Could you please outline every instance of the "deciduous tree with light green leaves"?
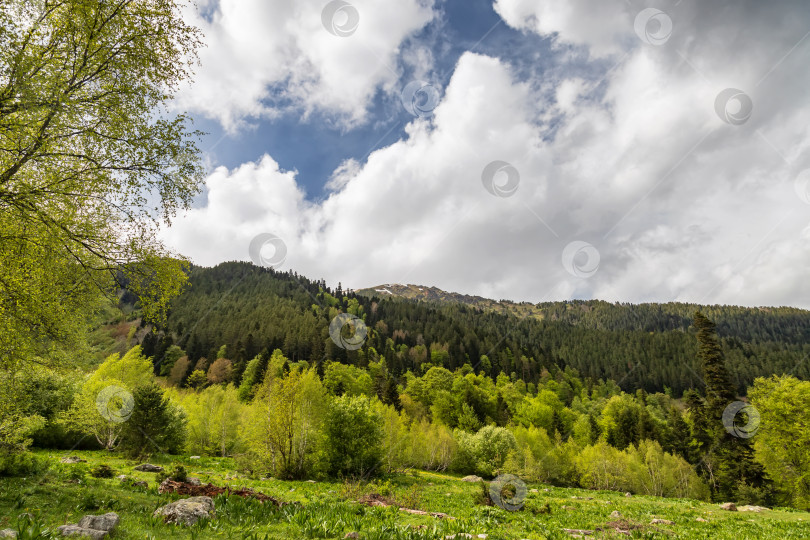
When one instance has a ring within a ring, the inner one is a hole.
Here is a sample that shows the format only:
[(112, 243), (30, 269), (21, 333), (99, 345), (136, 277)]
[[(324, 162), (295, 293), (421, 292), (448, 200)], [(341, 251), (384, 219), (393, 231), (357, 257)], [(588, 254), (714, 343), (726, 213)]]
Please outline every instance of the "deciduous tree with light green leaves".
[(133, 412), (135, 404), (132, 395), (137, 386), (151, 383), (154, 379), (152, 362), (141, 354), (141, 346), (135, 346), (122, 357), (118, 353), (108, 357), (87, 380), (68, 411), (61, 417), (61, 421), (67, 428), (92, 435), (102, 447), (111, 451), (118, 445), (124, 424)]
[(189, 128), (189, 118), (168, 108), (178, 85), (189, 76), (200, 41), (199, 31), (182, 20), (180, 0), (8, 0), (0, 3), (0, 361), (7, 370), (56, 344), (81, 341), (83, 329), (100, 296), (124, 283), (140, 297), (145, 316), (157, 318), (165, 311), (167, 299), (179, 292), (185, 281), (183, 264), (157, 240), (156, 230), (179, 210), (188, 207), (201, 186), (202, 170), (195, 141), (199, 134)]
[(767, 379), (757, 378), (749, 392), (749, 396), (760, 417), (759, 428), (753, 438), (755, 451), (757, 460), (764, 465), (766, 471), (788, 504), (803, 509), (810, 509), (810, 381), (802, 381), (792, 376), (774, 376)]

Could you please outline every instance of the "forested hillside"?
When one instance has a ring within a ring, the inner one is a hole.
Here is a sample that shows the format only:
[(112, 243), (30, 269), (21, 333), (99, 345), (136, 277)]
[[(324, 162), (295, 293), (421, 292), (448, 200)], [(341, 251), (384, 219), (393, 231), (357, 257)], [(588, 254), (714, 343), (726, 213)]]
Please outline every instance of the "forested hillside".
[[(701, 386), (691, 316), (698, 307), (716, 323), (733, 382), (742, 395), (756, 377), (783, 373), (810, 378), (810, 362), (802, 362), (810, 352), (810, 312), (793, 308), (750, 308), (680, 304), (614, 304), (598, 301), (540, 303), (531, 310), (542, 316), (516, 316), (504, 310), (478, 308), (449, 298), (417, 301), (382, 293), (378, 296), (330, 289), (324, 284), (299, 275), (235, 262), (210, 268), (192, 267), (189, 288), (173, 302), (167, 322), (142, 338), (143, 352), (161, 364), (172, 344), (184, 349), (193, 364), (201, 358), (216, 358), (219, 348), (226, 345), (238, 381), (249, 360), (262, 351), (280, 350), (293, 361), (306, 360), (319, 364), (333, 360), (365, 367), (369, 361), (384, 358), (390, 374), (397, 379), (409, 370), (419, 375), (434, 365), (453, 370), (466, 364), (493, 377), (501, 373), (536, 384), (544, 370), (572, 367), (586, 380), (613, 379), (625, 390), (670, 391), (677, 397), (687, 389)], [(329, 322), (341, 311), (363, 318), (369, 332), (359, 351), (348, 351), (336, 346), (329, 336)]]

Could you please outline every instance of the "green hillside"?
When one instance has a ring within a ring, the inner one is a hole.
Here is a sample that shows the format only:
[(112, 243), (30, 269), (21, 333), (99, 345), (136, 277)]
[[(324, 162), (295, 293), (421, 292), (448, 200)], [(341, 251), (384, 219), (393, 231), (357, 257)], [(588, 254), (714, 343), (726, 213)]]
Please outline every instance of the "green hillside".
[[(371, 358), (384, 357), (391, 373), (397, 378), (409, 370), (420, 373), (434, 364), (453, 370), (466, 364), (493, 377), (502, 373), (535, 383), (546, 369), (571, 367), (587, 380), (613, 379), (625, 390), (663, 391), (668, 388), (677, 397), (686, 389), (700, 386), (691, 316), (698, 308), (716, 322), (730, 373), (740, 393), (758, 376), (787, 373), (810, 379), (810, 363), (802, 361), (810, 352), (810, 312), (793, 308), (749, 308), (729, 306), (701, 306), (677, 303), (636, 305), (591, 301), (515, 304), (447, 293), (423, 286), (424, 298), (413, 298), (420, 287), (388, 287), (403, 295), (380, 292), (331, 290), (325, 284), (290, 272), (278, 272), (235, 261), (210, 268), (194, 267), (190, 273), (190, 287), (173, 302), (167, 323), (147, 334), (142, 341), (146, 354), (160, 359), (173, 343), (182, 347), (193, 362), (203, 357), (215, 358), (220, 346), (226, 344), (237, 373), (242, 373), (248, 360), (260, 352), (281, 349), (288, 358), (319, 363), (334, 360), (363, 366)], [(345, 351), (329, 340), (329, 323), (340, 310), (363, 318), (369, 333), (360, 351)]]

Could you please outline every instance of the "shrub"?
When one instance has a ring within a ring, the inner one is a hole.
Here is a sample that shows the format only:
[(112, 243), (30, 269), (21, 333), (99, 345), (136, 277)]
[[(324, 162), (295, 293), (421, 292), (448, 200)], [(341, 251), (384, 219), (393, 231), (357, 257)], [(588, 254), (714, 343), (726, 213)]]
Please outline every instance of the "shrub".
[(188, 478), (187, 472), (184, 466), (180, 464), (177, 464), (168, 472), (164, 470), (158, 474), (156, 478), (158, 483), (162, 483), (164, 480), (169, 479), (178, 482), (186, 482)]
[(482, 476), (494, 476), (503, 466), (510, 452), (517, 448), (515, 436), (505, 428), (494, 426), (486, 426), (473, 435), (457, 429), (454, 434), (459, 445), (459, 456), (456, 467), (462, 472), (474, 472)]
[(44, 472), (48, 469), (49, 465), (47, 461), (27, 452), (16, 453), (14, 452), (0, 453), (0, 477), (11, 477), (28, 476), (40, 474)]
[(90, 471), (90, 475), (96, 478), (111, 478), (114, 476), (115, 472), (109, 465), (105, 464), (101, 464)]
[(365, 476), (378, 473), (383, 451), (382, 442), (382, 420), (379, 414), (373, 407), (370, 399), (365, 396), (341, 396), (335, 400), (328, 415), (328, 420), (325, 425), (326, 445), (325, 452), (331, 474), (342, 476)]
[(149, 384), (137, 387), (133, 393), (133, 401), (134, 405), (130, 418), (125, 422), (120, 445), (122, 450), (128, 455), (134, 457), (145, 457), (154, 453), (178, 453), (185, 441), (185, 418), (183, 412), (172, 404), (164, 395), (163, 389), (154, 384)]

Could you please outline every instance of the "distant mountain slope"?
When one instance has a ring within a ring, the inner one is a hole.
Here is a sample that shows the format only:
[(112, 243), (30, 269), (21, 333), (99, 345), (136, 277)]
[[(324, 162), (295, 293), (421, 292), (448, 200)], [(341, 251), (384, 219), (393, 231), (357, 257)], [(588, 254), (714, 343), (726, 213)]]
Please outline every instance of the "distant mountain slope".
[[(689, 387), (701, 387), (691, 317), (697, 307), (717, 323), (728, 367), (741, 393), (757, 376), (786, 373), (810, 379), (810, 324), (810, 312), (792, 308), (746, 308), (730, 306), (697, 306), (686, 304), (620, 304), (598, 301), (574, 301), (537, 304), (500, 302), (472, 296), (448, 293), (435, 288), (408, 285), (378, 287), (356, 292), (329, 289), (323, 281), (315, 281), (291, 272), (279, 272), (233, 261), (211, 268), (193, 267), (190, 273), (190, 287), (173, 302), (167, 322), (141, 339), (145, 353), (158, 361), (171, 344), (178, 344), (194, 362), (202, 357), (213, 358), (223, 344), (239, 375), (249, 359), (261, 352), (280, 348), (291, 361), (307, 360), (317, 365), (330, 360), (361, 365), (383, 357), (390, 373), (399, 378), (408, 370), (420, 372), (435, 364), (454, 370), (466, 365), (495, 377), (501, 373), (530, 382), (538, 381), (545, 371), (574, 368), (586, 379), (613, 379), (625, 390), (661, 391), (669, 387), (676, 396)], [(330, 339), (329, 324), (339, 312), (349, 312), (364, 319), (369, 333), (359, 351), (342, 350)]]
[(502, 313), (509, 313), (521, 317), (530, 316), (542, 319), (542, 310), (537, 309), (534, 305), (528, 302), (518, 303), (506, 300), (495, 300), (482, 297), (452, 292), (447, 292), (432, 286), (424, 286), (409, 284), (387, 284), (355, 291), (356, 294), (364, 296), (385, 298), (386, 296), (402, 298), (412, 300), (421, 300), (429, 302), (452, 302), (464, 304), (484, 310), (490, 310)]

